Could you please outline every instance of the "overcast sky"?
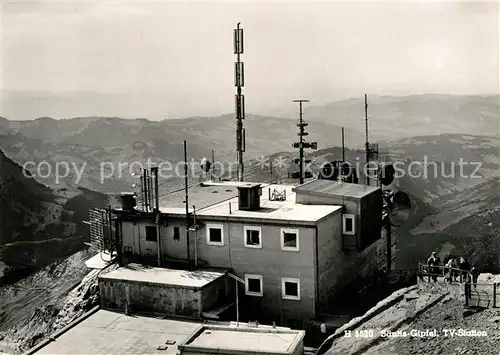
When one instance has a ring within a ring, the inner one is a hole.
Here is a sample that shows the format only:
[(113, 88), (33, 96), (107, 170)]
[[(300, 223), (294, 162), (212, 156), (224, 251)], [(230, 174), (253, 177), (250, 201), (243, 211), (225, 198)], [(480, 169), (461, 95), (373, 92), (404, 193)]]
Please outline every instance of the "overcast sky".
[(457, 94), (490, 94), (499, 92), (499, 45), (498, 40), (499, 12), (497, 3), (431, 2), (273, 2), (249, 2), (87, 1), (3, 1), (1, 39), (2, 89), (27, 91), (38, 90), (62, 93), (81, 90), (106, 93), (134, 95), (157, 94), (154, 104), (157, 109), (176, 116), (199, 115), (230, 112), (234, 111), (233, 54), (232, 30), (240, 20), (245, 36), (245, 89), (247, 111), (261, 112), (267, 108), (285, 106), (294, 98), (307, 98), (318, 104), (348, 97), (362, 96), (366, 92), (372, 94), (448, 93)]

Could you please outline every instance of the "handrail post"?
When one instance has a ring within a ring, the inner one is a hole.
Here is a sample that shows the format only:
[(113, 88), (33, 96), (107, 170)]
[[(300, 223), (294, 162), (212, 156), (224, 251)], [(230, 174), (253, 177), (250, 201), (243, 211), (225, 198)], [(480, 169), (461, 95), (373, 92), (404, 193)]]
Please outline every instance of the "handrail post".
[(496, 303), (497, 295), (497, 291), (496, 293), (497, 285), (496, 283), (493, 283), (493, 308), (496, 308), (497, 306), (497, 301)]

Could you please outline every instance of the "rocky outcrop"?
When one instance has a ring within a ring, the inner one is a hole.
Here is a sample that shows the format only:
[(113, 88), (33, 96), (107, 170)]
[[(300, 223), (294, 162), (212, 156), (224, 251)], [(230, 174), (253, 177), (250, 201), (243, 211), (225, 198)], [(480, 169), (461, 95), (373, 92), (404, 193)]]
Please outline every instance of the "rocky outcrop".
[(99, 299), (97, 278), (100, 270), (89, 271), (84, 263), (89, 257), (88, 252), (82, 251), (61, 262), (55, 263), (13, 285), (3, 287), (0, 291), (0, 352), (14, 354), (22, 353), (32, 347), (75, 320), (94, 307), (99, 304)]
[[(465, 303), (463, 297), (463, 287), (459, 285), (451, 285), (439, 283), (424, 283), (400, 290), (378, 304), (364, 315), (354, 319), (339, 329), (325, 341), (318, 351), (318, 355), (324, 354), (341, 355), (371, 354), (369, 355), (388, 354), (495, 354), (492, 349), (500, 350), (500, 336), (498, 323), (500, 319), (500, 310), (491, 308), (478, 312), (465, 312)], [(500, 276), (485, 274), (480, 276), (479, 282), (500, 282)], [(465, 336), (452, 336), (449, 330), (462, 330)]]

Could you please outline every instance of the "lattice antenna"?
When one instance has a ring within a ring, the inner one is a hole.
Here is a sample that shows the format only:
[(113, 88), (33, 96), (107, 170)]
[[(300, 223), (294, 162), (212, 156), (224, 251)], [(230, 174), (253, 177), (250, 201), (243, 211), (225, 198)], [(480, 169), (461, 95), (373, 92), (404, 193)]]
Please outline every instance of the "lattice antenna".
[(299, 133), (297, 134), (299, 137), (299, 142), (293, 143), (291, 147), (299, 149), (299, 180), (300, 184), (304, 184), (304, 149), (309, 148), (314, 150), (317, 149), (317, 142), (313, 142), (309, 143), (304, 141), (304, 137), (309, 133), (305, 132), (305, 128), (309, 124), (303, 121), (303, 108), (302, 104), (310, 101), (309, 100), (303, 99), (299, 99), (291, 101), (299, 103), (299, 122), (297, 125), (299, 128)]
[(236, 29), (234, 29), (234, 53), (237, 57), (237, 61), (235, 63), (235, 85), (237, 89), (237, 93), (235, 96), (235, 103), (237, 126), (236, 130), (238, 173), (238, 181), (243, 181), (244, 171), (243, 156), (243, 152), (245, 152), (245, 130), (242, 122), (245, 117), (245, 101), (244, 96), (242, 93), (242, 87), (244, 87), (244, 64), (240, 59), (240, 55), (243, 54), (244, 42), (243, 31), (240, 27), (240, 23), (238, 23)]

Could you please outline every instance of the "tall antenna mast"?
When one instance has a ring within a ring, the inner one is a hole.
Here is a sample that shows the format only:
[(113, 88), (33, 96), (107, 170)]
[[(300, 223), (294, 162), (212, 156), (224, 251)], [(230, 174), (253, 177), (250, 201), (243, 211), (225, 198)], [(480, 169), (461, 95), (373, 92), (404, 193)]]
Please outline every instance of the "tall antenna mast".
[(186, 235), (187, 257), (188, 267), (192, 266), (191, 265), (190, 252), (190, 248), (189, 231), (190, 223), (188, 195), (188, 175), (187, 152), (187, 142), (188, 141), (184, 140), (184, 169), (185, 191), (185, 199), (184, 204), (185, 202), (186, 224), (185, 222), (186, 230)]
[(242, 121), (245, 117), (245, 103), (244, 96), (241, 89), (244, 85), (244, 63), (240, 61), (240, 56), (243, 52), (243, 29), (240, 28), (240, 24), (238, 21), (237, 27), (234, 31), (234, 52), (237, 56), (237, 60), (235, 63), (235, 85), (237, 88), (237, 93), (235, 97), (237, 127), (236, 131), (237, 139), (237, 151), (238, 173), (238, 181), (243, 181), (244, 172), (243, 153), (245, 150), (245, 132)]
[(342, 162), (345, 162), (345, 150), (344, 133), (344, 127), (342, 127)]
[(309, 134), (305, 130), (309, 123), (303, 122), (303, 111), (302, 104), (310, 101), (302, 98), (298, 100), (293, 100), (292, 102), (299, 102), (299, 122), (297, 125), (299, 128), (299, 133), (297, 134), (299, 137), (299, 142), (292, 144), (293, 148), (299, 148), (299, 161), (298, 159), (299, 167), (299, 175), (300, 173), (299, 180), (300, 184), (304, 184), (304, 148), (317, 149), (317, 142), (313, 142), (309, 143), (308, 142), (304, 142), (303, 138)]
[(365, 167), (364, 172), (366, 172), (366, 184), (370, 186), (370, 179), (369, 174), (371, 174), (367, 171), (370, 158), (370, 145), (368, 139), (369, 139), (368, 130), (368, 111), (367, 94), (364, 95), (365, 101), (365, 138), (366, 136), (365, 145)]

